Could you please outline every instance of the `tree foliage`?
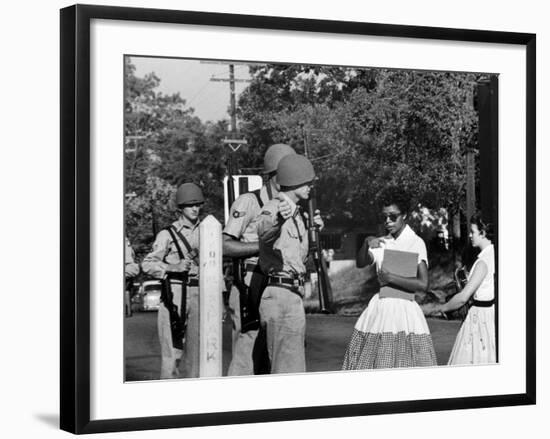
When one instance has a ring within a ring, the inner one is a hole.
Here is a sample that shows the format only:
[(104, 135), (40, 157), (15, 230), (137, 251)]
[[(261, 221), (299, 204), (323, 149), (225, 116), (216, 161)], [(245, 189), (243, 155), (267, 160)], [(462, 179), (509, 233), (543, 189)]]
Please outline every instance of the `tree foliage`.
[[(318, 175), (318, 203), (330, 225), (371, 225), (377, 223), (378, 193), (387, 185), (396, 185), (411, 194), (413, 204), (436, 209), (444, 208), (452, 214), (464, 210), (466, 178), (466, 152), (476, 149), (478, 115), (475, 107), (476, 83), (483, 75), (448, 72), (431, 72), (326, 66), (269, 64), (250, 66), (252, 81), (240, 96), (237, 111), (241, 133), (249, 143), (236, 154), (236, 166), (244, 173), (256, 173), (261, 167), (264, 152), (270, 144), (283, 142), (291, 145), (302, 154), (306, 140)], [(138, 78), (129, 57), (125, 60), (125, 149), (127, 233), (140, 256), (148, 250), (155, 233), (175, 219), (171, 197), (178, 184), (191, 180), (202, 186), (207, 200), (205, 211), (223, 219), (222, 179), (225, 172), (222, 139), (228, 135), (228, 120), (203, 123), (179, 94), (165, 95), (157, 91), (161, 80), (153, 73)]]
[(175, 208), (172, 201), (174, 192), (178, 185), (184, 182), (194, 182), (202, 187), (206, 200), (204, 211), (221, 218), (223, 204), (221, 182), (224, 173), (223, 162), (218, 159), (221, 149), (221, 139), (225, 136), (226, 128), (225, 123), (205, 124), (193, 114), (193, 109), (188, 107), (179, 94), (165, 95), (157, 91), (160, 80), (153, 72), (142, 78), (136, 77), (135, 69), (129, 57), (125, 59), (125, 129), (126, 143), (125, 147), (126, 217), (126, 231), (139, 257), (148, 251), (156, 233), (176, 219)]
[(476, 82), (480, 77), (474, 74), (354, 68), (270, 65), (254, 68), (252, 85), (240, 96), (239, 113), (245, 134), (263, 150), (273, 142), (287, 142), (303, 153), (304, 135), (308, 138), (314, 163), (319, 177), (319, 205), (334, 222), (373, 223), (378, 191), (386, 185), (398, 185), (411, 194), (413, 202), (435, 208), (446, 207), (452, 214), (463, 208), (466, 179), (465, 153), (476, 145), (478, 116), (474, 106)]

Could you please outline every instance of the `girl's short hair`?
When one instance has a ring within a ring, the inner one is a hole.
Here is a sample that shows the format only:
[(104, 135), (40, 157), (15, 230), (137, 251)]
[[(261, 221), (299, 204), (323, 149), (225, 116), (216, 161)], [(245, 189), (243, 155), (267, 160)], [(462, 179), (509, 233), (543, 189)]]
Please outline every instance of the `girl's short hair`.
[(410, 209), (410, 204), (411, 200), (410, 196), (408, 192), (402, 188), (395, 186), (388, 186), (380, 191), (377, 198), (378, 204), (380, 208), (386, 207), (391, 205), (395, 205), (399, 209), (402, 214), (408, 214)]
[(472, 224), (476, 225), (480, 233), (483, 232), (488, 239), (492, 241), (494, 238), (494, 228), (493, 224), (488, 222), (484, 221), (481, 215), (479, 214), (475, 214), (477, 215), (473, 215), (470, 219), (470, 224)]

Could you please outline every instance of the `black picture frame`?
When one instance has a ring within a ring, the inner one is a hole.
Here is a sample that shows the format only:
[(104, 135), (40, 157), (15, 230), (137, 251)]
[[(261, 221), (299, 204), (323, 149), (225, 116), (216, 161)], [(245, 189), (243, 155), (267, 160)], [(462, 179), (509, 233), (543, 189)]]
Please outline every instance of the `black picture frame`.
[[(61, 288), (60, 297), (61, 319), (60, 423), (62, 429), (76, 434), (153, 429), (340, 417), (534, 404), (536, 400), (536, 318), (535, 309), (536, 277), (536, 150), (536, 38), (535, 34), (351, 22), (166, 10), (78, 5), (61, 9), (60, 33), (61, 133), (61, 243)], [(489, 396), (308, 407), (216, 413), (188, 414), (120, 419), (90, 420), (90, 240), (90, 22), (95, 19), (190, 24), (196, 25), (347, 34), (519, 45), (526, 47), (526, 190), (526, 293), (526, 358), (525, 393)]]

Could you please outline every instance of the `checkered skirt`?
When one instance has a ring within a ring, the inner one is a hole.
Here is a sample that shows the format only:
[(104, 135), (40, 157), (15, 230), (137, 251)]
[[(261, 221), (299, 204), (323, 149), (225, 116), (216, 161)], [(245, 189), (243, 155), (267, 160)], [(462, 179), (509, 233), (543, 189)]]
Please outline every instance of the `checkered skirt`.
[(382, 368), (411, 367), (424, 367), (433, 366), (437, 364), (432, 340), (427, 323), (417, 302), (393, 298), (381, 298), (376, 294), (358, 320), (356, 324), (346, 352), (342, 369), (347, 370)]

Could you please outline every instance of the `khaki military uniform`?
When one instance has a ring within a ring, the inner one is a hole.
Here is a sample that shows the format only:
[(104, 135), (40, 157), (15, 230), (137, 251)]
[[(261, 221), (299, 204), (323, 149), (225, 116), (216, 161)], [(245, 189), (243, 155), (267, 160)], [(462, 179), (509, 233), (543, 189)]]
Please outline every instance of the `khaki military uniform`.
[(134, 257), (134, 252), (129, 241), (127, 237), (125, 237), (125, 280), (124, 300), (125, 316), (132, 316), (131, 301), (131, 295), (132, 279), (139, 274), (139, 265), (135, 262)]
[[(233, 286), (230, 293), (229, 302), (229, 313), (232, 320), (232, 357), (228, 371), (228, 376), (247, 375), (254, 375), (255, 367), (253, 353), (259, 330), (250, 330), (245, 333), (241, 333), (241, 322), (239, 292), (237, 288)], [(258, 242), (258, 235), (254, 221), (261, 211), (261, 207), (256, 196), (252, 193), (247, 193), (238, 197), (231, 207), (229, 218), (222, 233), (242, 242)], [(246, 285), (250, 285), (253, 269), (257, 265), (258, 257), (254, 256), (244, 260), (247, 271), (244, 281)], [(270, 200), (267, 189), (264, 185), (260, 190), (259, 196), (264, 204)], [(261, 361), (261, 352), (259, 352), (257, 362)], [(262, 368), (257, 363), (255, 369)]]
[(266, 204), (257, 220), (257, 227), (260, 243), (259, 263), (263, 272), (269, 275), (269, 281), (260, 301), (260, 315), (262, 330), (266, 330), (267, 344), (271, 365), (271, 373), (286, 373), (305, 372), (305, 313), (303, 303), (303, 279), (306, 272), (306, 262), (309, 246), (307, 230), (298, 207), (292, 217), (284, 220), (278, 212), (279, 200), (273, 200)]
[(134, 258), (135, 258), (134, 252), (127, 237), (125, 239), (125, 278), (133, 278), (139, 274), (139, 265), (135, 262)]
[[(199, 377), (199, 308), (198, 265), (193, 261), (188, 274), (189, 284), (187, 288), (187, 327), (182, 351), (173, 347), (169, 313), (165, 305), (161, 303), (158, 313), (157, 325), (161, 350), (161, 366), (160, 379), (166, 379), (184, 377)], [(157, 279), (163, 279), (166, 275), (166, 269), (169, 264), (178, 264), (180, 260), (177, 248), (168, 230), (162, 230), (156, 237), (152, 251), (143, 259), (142, 268), (145, 273)], [(195, 225), (183, 217), (172, 224), (187, 240), (191, 248), (199, 248), (199, 221)], [(181, 283), (174, 282), (172, 285), (173, 303), (177, 306), (180, 313), (181, 298), (182, 290)], [(187, 248), (178, 236), (178, 243), (184, 255), (188, 254)]]

